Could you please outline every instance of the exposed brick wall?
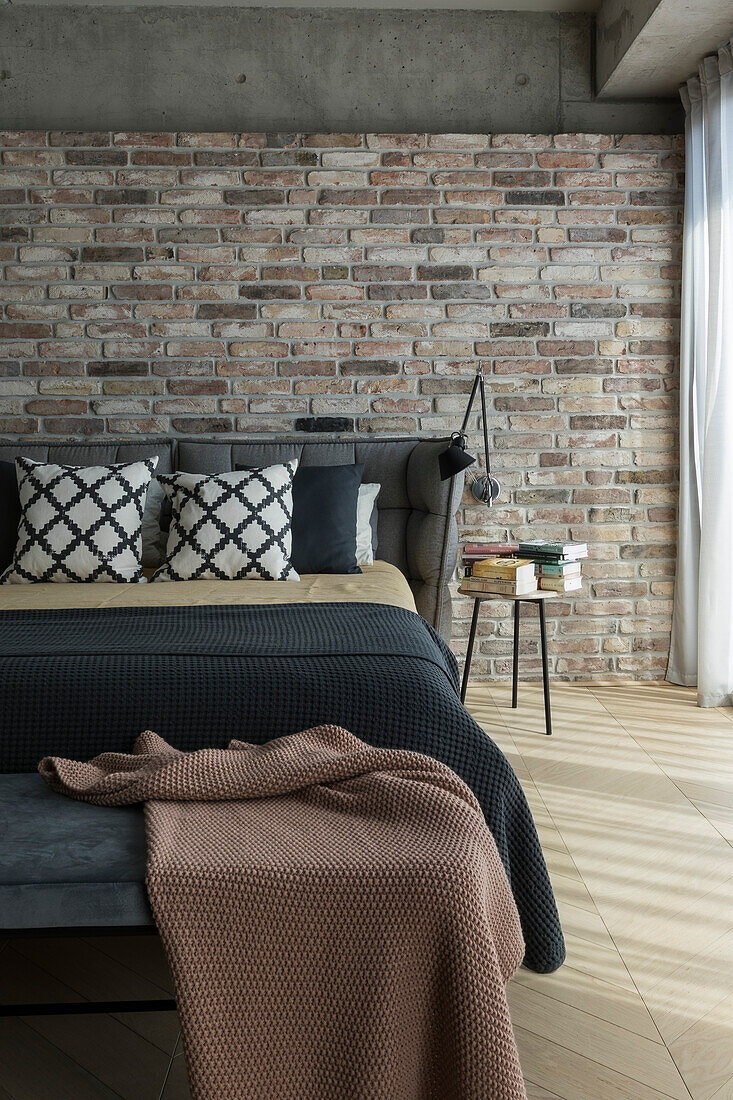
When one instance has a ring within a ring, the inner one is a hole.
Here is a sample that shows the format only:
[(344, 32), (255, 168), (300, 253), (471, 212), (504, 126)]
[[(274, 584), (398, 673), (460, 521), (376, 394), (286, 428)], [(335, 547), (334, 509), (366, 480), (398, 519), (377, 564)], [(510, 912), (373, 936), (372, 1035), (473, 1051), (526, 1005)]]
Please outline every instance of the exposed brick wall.
[[(593, 547), (581, 596), (553, 605), (553, 650), (557, 674), (571, 677), (662, 676), (666, 661), (674, 563), (675, 521), (677, 341), (682, 146), (678, 137), (586, 135), (309, 135), (0, 132), (0, 435), (7, 439), (286, 432), (303, 416), (348, 416), (358, 433), (446, 433), (459, 424), (477, 360), (487, 370), (495, 470), (504, 487), (500, 506), (488, 511), (466, 496), (461, 519), (465, 536), (541, 535), (587, 539)], [(498, 604), (484, 623), (475, 674), (507, 674), (510, 624)], [(468, 606), (458, 608), (456, 648), (464, 646)], [(527, 638), (527, 668), (536, 667), (536, 643)]]

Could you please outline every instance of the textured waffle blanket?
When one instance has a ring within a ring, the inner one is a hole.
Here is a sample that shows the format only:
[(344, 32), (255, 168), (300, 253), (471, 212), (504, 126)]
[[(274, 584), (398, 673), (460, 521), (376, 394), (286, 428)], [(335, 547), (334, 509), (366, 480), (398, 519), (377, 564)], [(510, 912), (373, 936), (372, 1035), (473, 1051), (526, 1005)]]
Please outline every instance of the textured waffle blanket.
[(408, 749), (440, 760), (460, 776), (477, 797), (497, 845), (519, 910), (526, 946), (525, 965), (542, 973), (554, 970), (564, 961), (565, 949), (554, 898), (536, 831), (523, 791), (507, 759), (460, 703), (457, 662), (440, 637), (414, 612), (386, 605), (333, 603), (321, 605), (152, 607), (22, 611), (4, 611), (0, 617), (0, 771), (34, 771), (40, 758), (50, 755), (86, 759), (105, 750), (129, 753), (140, 730), (154, 729), (178, 750), (225, 746), (232, 737), (255, 744), (322, 724), (340, 725), (375, 747)]
[(524, 954), (519, 918), (499, 855), (475, 797), (447, 766), (417, 753), (373, 748), (339, 727), (324, 726), (255, 746), (233, 740), (227, 749), (206, 749), (183, 755), (152, 732), (139, 737), (132, 755), (105, 752), (88, 763), (45, 758), (38, 768), (53, 790), (98, 805), (124, 805), (144, 800), (148, 850), (147, 886), (153, 912), (172, 967), (192, 1093), (195, 1100), (429, 1100), (518, 1100), (525, 1095), (504, 989)]

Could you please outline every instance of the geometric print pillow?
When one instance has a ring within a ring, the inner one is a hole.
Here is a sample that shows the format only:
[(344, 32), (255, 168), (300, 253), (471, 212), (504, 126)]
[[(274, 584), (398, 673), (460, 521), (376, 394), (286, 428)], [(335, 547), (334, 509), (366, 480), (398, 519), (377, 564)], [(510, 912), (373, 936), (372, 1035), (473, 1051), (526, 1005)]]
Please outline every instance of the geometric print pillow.
[(65, 582), (129, 582), (142, 580), (141, 555), (142, 548), (141, 531), (147, 489), (157, 463), (157, 458), (125, 464), (105, 466), (79, 467), (44, 463), (20, 457), (15, 461), (21, 509), (17, 543), (12, 563), (0, 579), (4, 583)]
[(208, 579), (231, 579), (300, 580), (291, 562), (292, 482), (298, 463), (293, 460), (282, 465), (210, 475), (183, 473), (158, 476), (172, 504), (172, 517), (164, 565), (153, 575), (152, 581)]

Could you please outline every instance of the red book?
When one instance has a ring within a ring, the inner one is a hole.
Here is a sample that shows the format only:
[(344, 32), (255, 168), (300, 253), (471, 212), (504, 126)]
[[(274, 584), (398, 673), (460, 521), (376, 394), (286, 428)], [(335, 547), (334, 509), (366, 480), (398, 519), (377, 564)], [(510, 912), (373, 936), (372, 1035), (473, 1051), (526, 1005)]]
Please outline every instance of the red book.
[(518, 543), (506, 542), (498, 543), (494, 542), (480, 543), (474, 542), (465, 545), (463, 553), (464, 559), (468, 558), (475, 559), (494, 556), (512, 556), (516, 554), (519, 548)]

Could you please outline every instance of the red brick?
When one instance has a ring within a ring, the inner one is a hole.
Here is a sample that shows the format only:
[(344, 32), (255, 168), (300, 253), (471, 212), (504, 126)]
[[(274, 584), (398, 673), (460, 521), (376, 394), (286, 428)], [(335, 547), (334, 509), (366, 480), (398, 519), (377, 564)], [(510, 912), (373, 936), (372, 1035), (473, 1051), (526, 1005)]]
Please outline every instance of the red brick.
[(393, 152), (382, 154), (382, 163), (384, 167), (409, 167), (410, 163), (410, 156), (406, 152), (405, 154)]
[(421, 149), (425, 147), (426, 143), (425, 135), (421, 134), (366, 134), (366, 146), (371, 149)]
[(67, 414), (83, 414), (87, 412), (87, 402), (82, 400), (60, 399), (45, 399), (33, 400), (26, 403), (26, 412), (41, 416), (59, 416)]
[(403, 266), (384, 266), (358, 265), (353, 268), (353, 278), (358, 282), (375, 282), (379, 283), (392, 282), (396, 283), (411, 279), (411, 269)]
[(173, 395), (188, 396), (213, 396), (227, 394), (229, 385), (222, 379), (171, 379), (168, 384), (168, 392)]
[(230, 417), (200, 417), (178, 418), (174, 417), (170, 422), (173, 428), (182, 434), (211, 434), (231, 432), (233, 427)]
[(316, 133), (303, 135), (302, 141), (302, 145), (306, 147), (321, 148), (355, 148), (363, 146), (365, 144), (363, 135), (356, 133), (345, 133)]
[(86, 205), (94, 202), (93, 193), (90, 189), (79, 189), (61, 188), (49, 189), (32, 189), (29, 193), (30, 202), (35, 204)]
[(335, 361), (331, 359), (310, 359), (304, 360), (288, 359), (278, 364), (279, 374), (286, 377), (304, 376), (313, 377), (326, 377), (337, 374), (337, 366)]
[(260, 277), (264, 280), (296, 282), (313, 281), (319, 279), (319, 269), (302, 265), (281, 265), (279, 266), (264, 266), (261, 270)]
[(401, 170), (403, 171), (372, 171), (369, 176), (369, 182), (373, 185), (379, 187), (425, 187), (428, 181), (427, 173), (419, 171)]
[(112, 139), (114, 145), (126, 147), (173, 147), (175, 143), (175, 134), (158, 132), (115, 132)]
[(258, 163), (258, 156), (256, 152), (238, 149), (233, 151), (225, 150), (212, 150), (194, 153), (193, 159), (195, 164), (206, 167), (255, 167)]
[(49, 145), (67, 147), (97, 147), (110, 145), (112, 135), (108, 132), (74, 131), (54, 131), (48, 134)]
[(12, 435), (36, 435), (38, 431), (38, 420), (32, 417), (6, 417), (0, 416), (0, 433)]
[(378, 194), (376, 190), (364, 189), (347, 189), (324, 189), (319, 191), (317, 200), (320, 205), (355, 206), (363, 205), (368, 206), (377, 204)]
[(77, 436), (90, 436), (101, 435), (104, 430), (104, 420), (91, 417), (71, 417), (61, 416), (59, 417), (45, 417), (44, 422), (44, 431), (50, 434), (72, 437)]
[(431, 408), (431, 401), (423, 399), (401, 398), (391, 398), (385, 397), (376, 399), (372, 401), (372, 408), (375, 412), (382, 413), (412, 413), (421, 414), (428, 413)]
[(46, 337), (52, 335), (52, 330), (50, 325), (43, 324), (21, 323), (16, 324), (0, 322), (0, 339), (36, 339)]
[(570, 133), (555, 135), (552, 140), (553, 147), (563, 149), (591, 149), (600, 150), (612, 148), (615, 140), (608, 134)]

